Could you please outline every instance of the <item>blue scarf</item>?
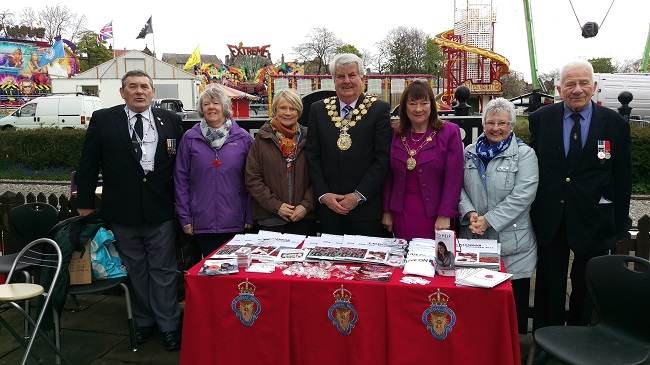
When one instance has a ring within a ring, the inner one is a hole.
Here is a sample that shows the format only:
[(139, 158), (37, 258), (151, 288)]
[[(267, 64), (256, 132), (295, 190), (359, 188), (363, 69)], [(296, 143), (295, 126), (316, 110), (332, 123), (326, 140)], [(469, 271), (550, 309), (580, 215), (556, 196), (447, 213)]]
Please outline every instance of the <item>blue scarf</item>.
[(496, 144), (492, 145), (491, 146), (484, 133), (479, 136), (476, 142), (476, 153), (481, 160), (485, 167), (495, 157), (504, 152), (510, 145), (514, 133), (512, 131), (507, 138)]

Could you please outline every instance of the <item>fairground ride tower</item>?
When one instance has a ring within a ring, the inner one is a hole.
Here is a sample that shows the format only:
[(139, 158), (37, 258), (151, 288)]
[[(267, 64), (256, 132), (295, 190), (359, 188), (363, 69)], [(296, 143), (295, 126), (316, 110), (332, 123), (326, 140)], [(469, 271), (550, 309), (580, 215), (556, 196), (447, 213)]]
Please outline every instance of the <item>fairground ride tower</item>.
[(462, 85), (469, 87), (473, 96), (469, 102), (475, 111), (481, 111), (484, 104), (492, 98), (502, 94), (502, 86), (499, 80), (504, 75), (509, 73), (509, 63), (507, 59), (499, 54), (493, 52), (494, 38), (494, 23), (496, 23), (496, 12), (492, 6), (492, 0), (467, 0), (454, 2), (454, 29), (446, 31), (437, 35), (434, 40), (442, 48), (446, 63), (446, 72), (447, 83), (444, 91), (440, 96), (440, 103), (450, 105), (456, 88)]

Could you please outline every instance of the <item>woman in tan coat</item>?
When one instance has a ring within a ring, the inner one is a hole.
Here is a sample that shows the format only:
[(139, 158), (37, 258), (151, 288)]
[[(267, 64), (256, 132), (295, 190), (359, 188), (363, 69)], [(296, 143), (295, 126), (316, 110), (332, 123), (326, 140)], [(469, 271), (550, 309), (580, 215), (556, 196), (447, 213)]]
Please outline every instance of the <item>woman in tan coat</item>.
[(307, 133), (307, 128), (296, 123), (303, 112), (302, 101), (299, 94), (291, 88), (279, 92), (275, 95), (272, 106), (273, 118), (270, 122), (264, 124), (258, 132), (247, 158), (245, 180), (249, 192), (254, 199), (253, 217), (260, 229), (286, 233), (314, 235), (314, 198), (308, 172), (305, 149)]

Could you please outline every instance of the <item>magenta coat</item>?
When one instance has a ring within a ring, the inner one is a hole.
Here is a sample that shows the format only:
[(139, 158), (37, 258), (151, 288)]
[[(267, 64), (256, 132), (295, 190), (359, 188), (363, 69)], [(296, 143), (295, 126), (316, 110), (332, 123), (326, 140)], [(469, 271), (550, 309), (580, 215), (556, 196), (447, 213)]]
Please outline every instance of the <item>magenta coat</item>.
[[(463, 147), (459, 128), (456, 124), (445, 121), (443, 127), (429, 143), (422, 148), (415, 157), (417, 164), (415, 168), (418, 174), (423, 200), (424, 198), (426, 212), (428, 217), (443, 216), (452, 218), (459, 217), (458, 207), (463, 181)], [(384, 185), (384, 212), (392, 211), (399, 212), (403, 210), (407, 158), (409, 157), (398, 133), (394, 132), (392, 138), (390, 153), (390, 170)]]

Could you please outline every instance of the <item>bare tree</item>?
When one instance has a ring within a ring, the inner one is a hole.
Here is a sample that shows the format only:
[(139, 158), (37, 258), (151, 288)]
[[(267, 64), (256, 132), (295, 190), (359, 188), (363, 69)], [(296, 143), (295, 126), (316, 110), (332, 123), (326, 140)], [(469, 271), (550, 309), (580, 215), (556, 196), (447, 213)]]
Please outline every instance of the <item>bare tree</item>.
[(385, 39), (374, 44), (378, 50), (377, 54), (373, 55), (370, 61), (370, 65), (380, 74), (382, 74), (388, 71), (389, 61), (389, 42)]
[(543, 85), (543, 90), (550, 94), (554, 94), (555, 90), (555, 79), (560, 77), (560, 68), (556, 68), (547, 73), (538, 74), (538, 78), (541, 85)]
[(317, 74), (327, 73), (325, 62), (329, 61), (337, 48), (342, 45), (342, 41), (334, 35), (335, 34), (324, 27), (317, 27), (311, 29), (310, 33), (306, 36), (309, 41), (292, 48), (293, 53), (297, 55), (307, 63), (313, 61), (317, 63)]
[(45, 9), (37, 12), (30, 7), (24, 8), (20, 14), (20, 22), (25, 25), (42, 27), (46, 30), (44, 38), (48, 43), (53, 43), (55, 38), (59, 36), (73, 42), (83, 34), (86, 30), (87, 19), (85, 15), (80, 16), (76, 13), (68, 9), (66, 5), (58, 5), (52, 6), (46, 5)]
[(3, 10), (5, 11), (0, 12), (0, 26), (1, 24), (2, 28), (0, 31), (1, 35), (6, 38), (10, 38), (8, 32), (8, 28), (16, 25), (15, 17), (14, 13), (8, 10)]

